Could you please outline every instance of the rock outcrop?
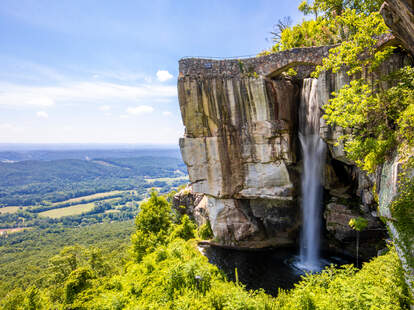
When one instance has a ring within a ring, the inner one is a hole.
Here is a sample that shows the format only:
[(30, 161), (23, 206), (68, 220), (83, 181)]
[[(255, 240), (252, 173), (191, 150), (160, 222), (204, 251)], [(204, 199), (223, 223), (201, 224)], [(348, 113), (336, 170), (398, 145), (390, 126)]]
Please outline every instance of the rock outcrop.
[(392, 204), (396, 199), (400, 193), (401, 181), (401, 172), (405, 172), (406, 177), (414, 178), (414, 169), (410, 168), (404, 168), (404, 164), (408, 159), (403, 160), (399, 155), (396, 155), (384, 164), (379, 175), (379, 189), (378, 193), (379, 199), (379, 204), (378, 209), (380, 214), (386, 222), (391, 236), (395, 242), (394, 243), (403, 266), (406, 281), (413, 298), (414, 296), (414, 268), (413, 264), (414, 250), (414, 236), (403, 230), (408, 228), (406, 227), (401, 227), (400, 222), (405, 219), (396, 218), (392, 212)]
[[(289, 169), (296, 161), (295, 133), (297, 124), (297, 110), (299, 87), (290, 80), (275, 80), (240, 76), (233, 78), (220, 76), (207, 78), (190, 75), (180, 77), (178, 86), (180, 104), (183, 121), (186, 126), (185, 138), (179, 140), (184, 162), (186, 163), (194, 192), (205, 194), (212, 229), (216, 238), (225, 244), (248, 242), (254, 240), (277, 239), (278, 232), (284, 235), (297, 228), (297, 221), (292, 219), (292, 212), (296, 207), (296, 172)], [(274, 225), (268, 225), (269, 221), (278, 222), (280, 230), (276, 233)]]
[[(184, 161), (187, 165), (193, 192), (204, 194), (202, 202), (193, 208), (199, 222), (210, 220), (216, 242), (224, 245), (254, 247), (293, 244), (298, 241), (298, 230), (301, 225), (300, 206), (300, 180), (302, 161), (298, 138), (298, 113), (303, 79), (308, 78), (315, 65), (319, 64), (329, 51), (329, 47), (316, 47), (292, 50), (260, 57), (238, 60), (181, 59), (178, 83), (179, 102), (183, 121), (186, 129), (184, 138), (180, 139), (180, 147)], [(374, 179), (368, 177), (346, 159), (344, 149), (336, 143), (343, 132), (341, 128), (332, 128), (320, 119), (320, 136), (328, 144), (329, 150), (324, 171), (325, 207), (325, 226), (326, 244), (349, 254), (355, 253), (352, 241), (355, 236), (347, 225), (351, 217), (362, 216), (369, 220), (370, 226), (361, 236), (361, 242), (367, 241), (362, 252), (372, 256), (381, 246), (371, 241), (383, 239), (385, 229), (379, 220), (373, 193)], [(344, 72), (322, 74), (317, 81), (317, 93), (320, 110), (333, 93), (349, 82), (349, 77)], [(393, 55), (380, 69), (383, 74), (403, 65), (406, 55), (402, 53)], [(298, 73), (294, 78), (283, 72), (293, 66)], [(364, 73), (367, 78), (375, 78), (375, 74)], [(343, 246), (344, 239), (350, 246)]]
[(383, 4), (380, 11), (388, 27), (392, 29), (393, 33), (402, 43), (407, 50), (414, 56), (414, 2), (411, 0), (386, 0)]

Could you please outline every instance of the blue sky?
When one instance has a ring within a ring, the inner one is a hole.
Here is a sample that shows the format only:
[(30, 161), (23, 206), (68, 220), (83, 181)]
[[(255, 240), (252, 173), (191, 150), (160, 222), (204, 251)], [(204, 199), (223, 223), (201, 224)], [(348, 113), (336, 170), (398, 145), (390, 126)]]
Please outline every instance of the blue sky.
[(295, 23), (303, 18), (297, 10), (300, 1), (263, 0), (247, 1), (220, 0), (192, 1), (151, 1), (61, 0), (57, 1), (31, 0), (1, 0), (0, 9), (0, 143), (136, 143), (175, 144), (183, 132), (177, 97), (176, 82), (178, 71), (178, 60), (184, 56), (234, 56), (253, 55), (271, 46), (269, 33), (278, 19), (290, 15)]

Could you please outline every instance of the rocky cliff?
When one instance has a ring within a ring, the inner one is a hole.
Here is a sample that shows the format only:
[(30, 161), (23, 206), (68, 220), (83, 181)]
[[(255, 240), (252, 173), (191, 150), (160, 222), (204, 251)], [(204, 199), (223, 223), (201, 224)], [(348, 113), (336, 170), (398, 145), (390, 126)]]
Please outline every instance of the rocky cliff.
[[(302, 160), (298, 138), (298, 123), (301, 92), (304, 79), (308, 79), (314, 68), (329, 51), (329, 47), (316, 47), (292, 50), (260, 57), (238, 60), (184, 59), (180, 61), (180, 74), (178, 80), (179, 101), (183, 122), (186, 129), (184, 138), (180, 139), (180, 147), (184, 161), (187, 165), (193, 192), (205, 195), (194, 209), (198, 223), (209, 220), (217, 243), (229, 246), (250, 247), (278, 246), (297, 243), (301, 224), (300, 207), (300, 183)], [(367, 176), (346, 159), (344, 152), (336, 139), (342, 134), (341, 128), (331, 128), (320, 119), (320, 135), (329, 148), (324, 170), (324, 246), (354, 255), (355, 233), (348, 225), (350, 219), (361, 215), (367, 219), (370, 226), (361, 234), (362, 254), (367, 257), (373, 255), (385, 245), (377, 242), (384, 239), (386, 232), (384, 225), (379, 219), (373, 186), (376, 181), (376, 176)], [(324, 73), (313, 83), (320, 109), (312, 117), (320, 117), (324, 105), (334, 92), (350, 81), (344, 71), (334, 74)], [(384, 74), (402, 66), (408, 61), (405, 52), (396, 52), (377, 72)], [(294, 68), (297, 74), (290, 77), (286, 72), (290, 68)], [(375, 78), (376, 74), (367, 74), (365, 78)]]
[(414, 2), (411, 0), (386, 0), (383, 4), (381, 8), (381, 13), (387, 25), (392, 29), (393, 33), (402, 43), (407, 50), (414, 56)]

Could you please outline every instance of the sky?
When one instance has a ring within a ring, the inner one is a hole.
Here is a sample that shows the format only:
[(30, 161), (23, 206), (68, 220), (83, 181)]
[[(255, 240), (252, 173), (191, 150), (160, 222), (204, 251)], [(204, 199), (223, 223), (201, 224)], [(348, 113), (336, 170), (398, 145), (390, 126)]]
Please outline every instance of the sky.
[(125, 0), (121, 1), (97, 0), (0, 0), (0, 143), (120, 143), (177, 144), (184, 131), (177, 98), (178, 59), (187, 56), (204, 56), (225, 57), (253, 55), (271, 46), (270, 32), (279, 18), (290, 16), (296, 24), (304, 18), (296, 8), (302, 0), (238, 0), (179, 0)]

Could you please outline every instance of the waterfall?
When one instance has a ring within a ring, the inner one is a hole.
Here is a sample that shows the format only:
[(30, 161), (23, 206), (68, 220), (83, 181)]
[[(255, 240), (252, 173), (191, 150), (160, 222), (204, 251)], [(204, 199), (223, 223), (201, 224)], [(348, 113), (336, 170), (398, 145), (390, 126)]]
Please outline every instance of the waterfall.
[(321, 182), (323, 169), (325, 161), (326, 145), (319, 136), (319, 128), (320, 112), (317, 94), (317, 79), (310, 79), (304, 79), (299, 110), (299, 137), (303, 155), (302, 195), (302, 219), (303, 223), (302, 227), (300, 249), (300, 268), (310, 271), (319, 271), (321, 267), (319, 252), (320, 252), (320, 230), (321, 222), (322, 188)]

